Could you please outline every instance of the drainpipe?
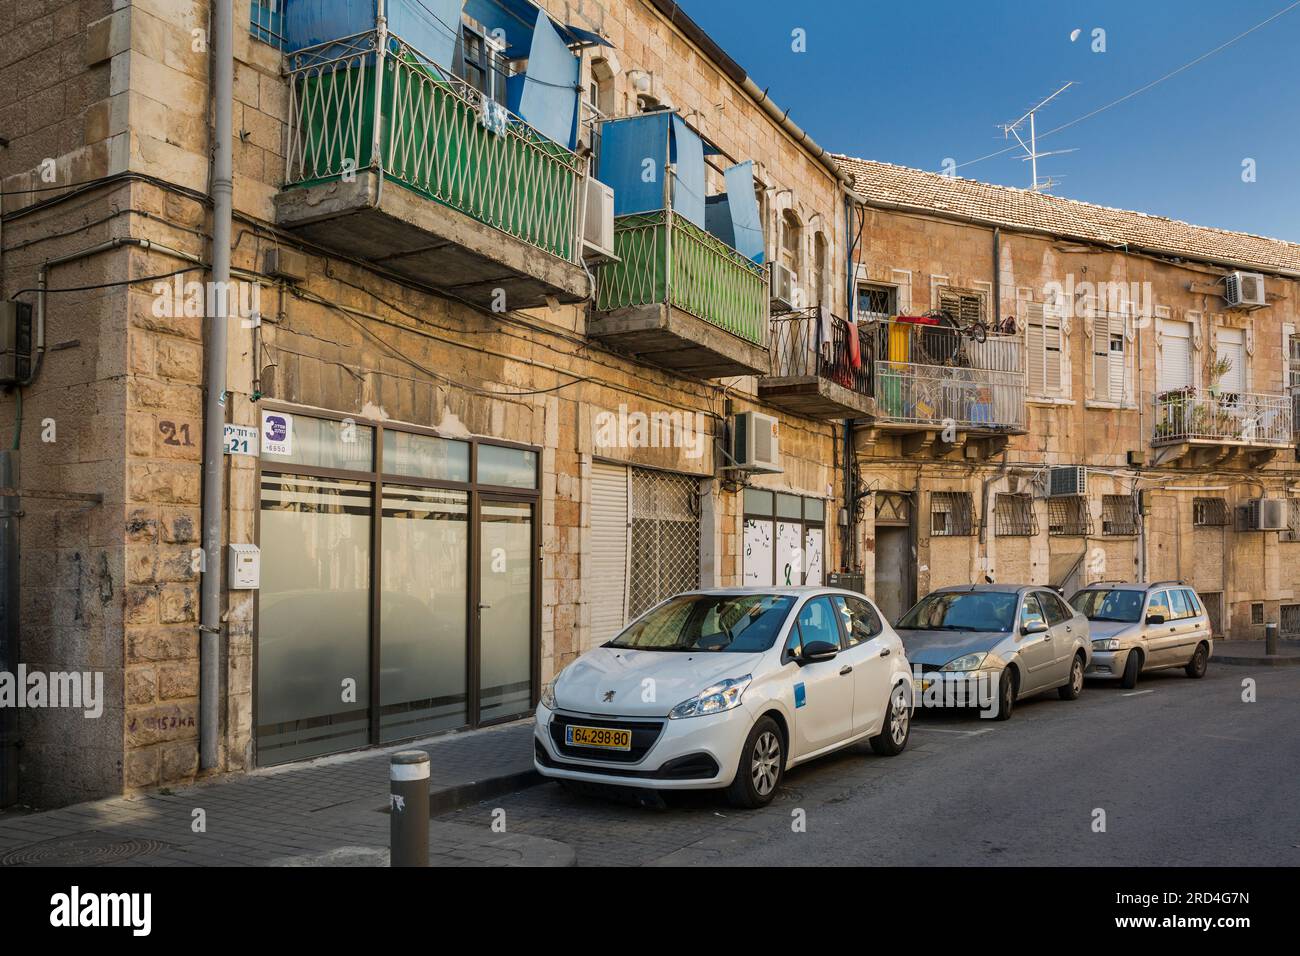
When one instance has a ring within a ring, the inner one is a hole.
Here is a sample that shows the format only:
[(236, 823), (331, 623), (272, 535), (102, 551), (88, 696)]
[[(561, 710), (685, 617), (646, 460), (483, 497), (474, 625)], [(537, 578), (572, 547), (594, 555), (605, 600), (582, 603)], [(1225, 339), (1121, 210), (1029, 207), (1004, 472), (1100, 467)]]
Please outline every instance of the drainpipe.
[(201, 521), (204, 561), (201, 579), (200, 662), (200, 769), (210, 770), (218, 766), (218, 742), (220, 671), (221, 530), (222, 526), (225, 402), (232, 216), (233, 118), (233, 0), (216, 0), (212, 7), (213, 70), (211, 83), (214, 102), (213, 164), (210, 190), (213, 206), (212, 282), (217, 294), (208, 296), (208, 326), (205, 353), (204, 461)]
[(1001, 322), (1000, 301), (1000, 227), (994, 227), (992, 237), (992, 269), (993, 327), (995, 331), (1000, 331)]

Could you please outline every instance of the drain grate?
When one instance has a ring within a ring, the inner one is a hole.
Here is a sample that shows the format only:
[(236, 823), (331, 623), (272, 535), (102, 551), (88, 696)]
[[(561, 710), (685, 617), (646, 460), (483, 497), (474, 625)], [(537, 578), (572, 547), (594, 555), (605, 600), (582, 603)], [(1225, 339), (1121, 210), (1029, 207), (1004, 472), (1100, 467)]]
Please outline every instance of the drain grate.
[(95, 833), (94, 834), (55, 838), (11, 850), (0, 855), (0, 867), (19, 866), (101, 866), (125, 862), (166, 849), (170, 845), (157, 840), (115, 837), (109, 834)]

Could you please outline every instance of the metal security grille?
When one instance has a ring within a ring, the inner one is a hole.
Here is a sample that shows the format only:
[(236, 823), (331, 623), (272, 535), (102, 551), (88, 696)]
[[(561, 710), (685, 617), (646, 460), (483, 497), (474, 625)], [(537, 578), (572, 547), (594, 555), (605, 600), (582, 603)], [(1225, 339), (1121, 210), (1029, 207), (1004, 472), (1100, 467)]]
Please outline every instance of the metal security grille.
[(931, 497), (931, 536), (965, 536), (973, 534), (973, 510), (971, 494), (964, 492), (932, 492)]
[(879, 491), (874, 494), (875, 504), (875, 521), (877, 525), (906, 526), (910, 524), (911, 514), (911, 495), (907, 493)]
[(1280, 606), (1280, 632), (1281, 636), (1294, 639), (1300, 636), (1300, 605), (1294, 604)]
[(1251, 604), (1251, 621), (1252, 625), (1261, 625), (1265, 623), (1264, 614), (1264, 606), (1262, 602), (1256, 602)]
[(1049, 534), (1055, 536), (1086, 536), (1092, 533), (1091, 518), (1086, 497), (1075, 495), (1073, 496), (1057, 496), (1048, 499), (1049, 523)]
[(633, 468), (631, 479), (631, 551), (628, 578), (628, 616), (633, 619), (660, 601), (678, 592), (696, 588), (699, 584), (699, 542), (700, 530), (696, 480), (689, 477)]
[(964, 326), (985, 320), (986, 310), (984, 294), (978, 291), (952, 288), (939, 291), (939, 309), (955, 321)]
[(871, 319), (885, 320), (896, 313), (895, 300), (895, 289), (887, 287), (864, 284), (858, 286), (858, 320)]
[(1215, 497), (1198, 497), (1193, 499), (1193, 526), (1226, 526), (1229, 522), (1229, 514), (1227, 504), (1224, 499)]
[(995, 504), (995, 535), (1000, 536), (1015, 536), (1032, 537), (1038, 535), (1038, 526), (1032, 496), (1028, 494), (997, 494)]
[(1102, 516), (1103, 534), (1117, 536), (1136, 535), (1138, 531), (1138, 518), (1135, 500), (1131, 495), (1103, 495)]

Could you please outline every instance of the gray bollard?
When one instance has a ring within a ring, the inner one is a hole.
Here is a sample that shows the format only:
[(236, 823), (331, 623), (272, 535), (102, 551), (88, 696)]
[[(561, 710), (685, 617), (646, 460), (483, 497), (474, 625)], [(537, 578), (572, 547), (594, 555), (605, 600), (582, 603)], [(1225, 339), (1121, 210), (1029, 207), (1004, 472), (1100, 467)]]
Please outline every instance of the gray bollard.
[(430, 768), (428, 754), (423, 751), (414, 750), (393, 753), (390, 763), (390, 867), (429, 867), (428, 838), (430, 808), (429, 791)]
[(1274, 622), (1265, 624), (1265, 653), (1268, 655), (1274, 655), (1278, 654), (1278, 639), (1279, 625)]

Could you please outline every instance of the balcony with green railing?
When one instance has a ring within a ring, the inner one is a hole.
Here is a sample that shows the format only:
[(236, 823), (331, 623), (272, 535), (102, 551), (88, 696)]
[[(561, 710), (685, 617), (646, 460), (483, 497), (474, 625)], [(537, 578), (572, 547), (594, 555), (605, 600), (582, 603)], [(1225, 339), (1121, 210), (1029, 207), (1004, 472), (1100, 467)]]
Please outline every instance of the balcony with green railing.
[(576, 302), (586, 297), (590, 284), (581, 262), (580, 211), (586, 164), (575, 153), (545, 136), (458, 76), (429, 59), (395, 35), (377, 30), (300, 49), (286, 56), (289, 108), (285, 183), (276, 200), (279, 223), (319, 243), (383, 265), (429, 285), (447, 287), (458, 296), (488, 306), (503, 288), (509, 308), (528, 308), (553, 299)]
[(588, 333), (648, 361), (708, 378), (764, 373), (768, 370), (769, 300), (767, 271), (717, 237), (700, 228), (673, 209), (664, 209), (616, 217), (614, 228), (614, 251), (618, 259), (597, 269), (596, 314), (589, 326)]

